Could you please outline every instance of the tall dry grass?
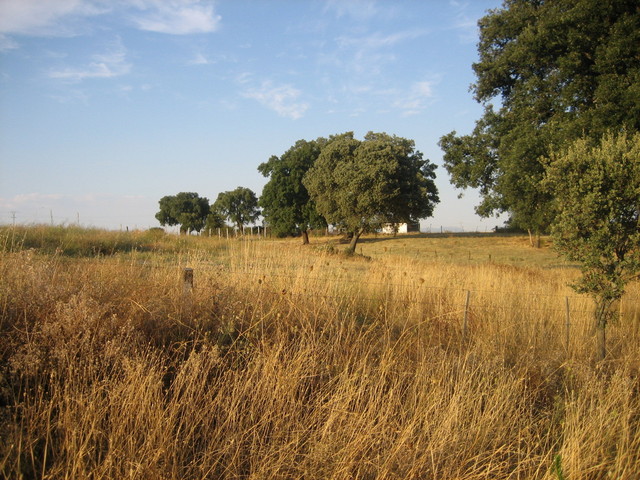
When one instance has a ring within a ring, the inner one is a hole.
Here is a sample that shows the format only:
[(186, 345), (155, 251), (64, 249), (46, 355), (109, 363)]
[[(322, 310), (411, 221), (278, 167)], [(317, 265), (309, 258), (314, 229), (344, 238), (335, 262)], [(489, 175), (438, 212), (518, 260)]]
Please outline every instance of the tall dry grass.
[[(89, 258), (6, 245), (0, 257), (1, 364), (0, 471), (6, 478), (97, 479), (311, 478), (566, 479), (637, 478), (640, 471), (640, 433), (638, 287), (633, 284), (622, 304), (622, 319), (610, 327), (608, 361), (597, 363), (591, 327), (591, 302), (574, 295), (566, 285), (576, 274), (573, 270), (491, 262), (473, 263), (382, 253), (371, 259), (338, 255), (286, 241), (228, 241), (192, 239), (177, 249), (172, 239), (161, 239), (167, 250), (124, 249)], [(194, 291), (184, 290), (181, 274), (185, 266), (195, 269)], [(466, 336), (462, 335), (467, 291), (470, 291)], [(566, 297), (569, 297), (569, 344), (566, 340)]]

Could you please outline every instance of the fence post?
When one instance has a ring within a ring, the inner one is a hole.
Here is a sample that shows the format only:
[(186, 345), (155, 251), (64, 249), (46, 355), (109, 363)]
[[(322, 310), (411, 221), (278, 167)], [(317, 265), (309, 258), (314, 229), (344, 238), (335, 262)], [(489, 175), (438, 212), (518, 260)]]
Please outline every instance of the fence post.
[(193, 279), (194, 277), (192, 268), (184, 268), (183, 271), (183, 293), (185, 294), (189, 294), (192, 292), (193, 288)]
[(182, 295), (182, 312), (188, 316), (190, 316), (192, 311), (192, 307), (193, 277), (194, 277), (192, 268), (183, 268), (182, 281), (183, 290)]
[(470, 292), (471, 291), (467, 290), (466, 295), (465, 307), (463, 321), (463, 337), (466, 341), (468, 334), (468, 315), (470, 299)]
[(570, 334), (570, 313), (569, 298), (565, 296), (565, 308), (566, 312), (565, 329), (565, 335), (566, 335), (565, 339), (565, 343), (567, 352), (567, 356), (569, 356)]

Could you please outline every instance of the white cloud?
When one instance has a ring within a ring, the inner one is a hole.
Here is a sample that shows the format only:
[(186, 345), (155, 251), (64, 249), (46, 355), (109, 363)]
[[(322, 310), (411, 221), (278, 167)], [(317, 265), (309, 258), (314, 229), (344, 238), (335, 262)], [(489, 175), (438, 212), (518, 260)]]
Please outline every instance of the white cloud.
[(0, 32), (7, 34), (42, 35), (67, 35), (71, 34), (69, 27), (62, 20), (96, 15), (107, 12), (106, 3), (77, 0), (54, 0), (50, 1), (38, 0), (1, 0), (0, 5)]
[(87, 24), (78, 21), (103, 14), (111, 13), (125, 15), (134, 25), (143, 30), (177, 35), (214, 32), (219, 26), (222, 17), (215, 14), (213, 0), (0, 0), (0, 34), (12, 34), (43, 36), (59, 36), (74, 35), (87, 28)]
[(252, 88), (245, 91), (242, 95), (246, 98), (254, 99), (264, 106), (276, 112), (278, 115), (294, 119), (299, 119), (310, 106), (306, 103), (296, 101), (301, 93), (299, 90), (289, 85), (274, 86), (271, 82), (265, 80), (259, 88)]
[(412, 84), (409, 90), (398, 98), (396, 100), (393, 104), (394, 107), (402, 111), (403, 116), (417, 115), (427, 108), (428, 104), (434, 98), (433, 86), (435, 82), (431, 81), (420, 81)]
[(324, 10), (326, 12), (332, 12), (339, 18), (346, 16), (359, 21), (366, 21), (377, 15), (380, 11), (380, 9), (375, 1), (371, 0), (327, 0)]
[(251, 72), (242, 72), (236, 76), (236, 81), (241, 84), (247, 84), (251, 82), (253, 75)]
[(411, 30), (409, 31), (402, 31), (386, 35), (382, 35), (378, 33), (374, 33), (367, 36), (359, 37), (352, 37), (342, 36), (337, 39), (337, 43), (342, 47), (355, 46), (362, 50), (378, 49), (387, 47), (391, 47), (403, 41), (417, 38), (426, 34), (427, 32), (423, 30)]
[(208, 58), (201, 53), (197, 53), (188, 63), (190, 65), (207, 65), (211, 63), (212, 63)]
[(214, 13), (214, 6), (211, 1), (189, 0), (138, 0), (133, 3), (144, 13), (133, 15), (133, 21), (138, 27), (143, 30), (161, 33), (180, 35), (198, 33), (208, 33), (217, 30), (222, 18)]
[(0, 52), (5, 51), (6, 51), (18, 48), (18, 43), (13, 40), (5, 35), (4, 34), (0, 34)]
[(450, 6), (453, 10), (454, 16), (452, 24), (452, 28), (459, 32), (458, 36), (460, 43), (473, 43), (477, 41), (478, 37), (478, 29), (477, 20), (469, 16), (468, 11), (470, 7), (469, 2), (460, 2), (453, 0), (450, 2)]
[(396, 60), (394, 49), (400, 43), (418, 38), (426, 34), (427, 30), (408, 30), (387, 34), (373, 33), (361, 36), (348, 36), (344, 35), (336, 38), (338, 49), (334, 54), (323, 57), (322, 61), (344, 66), (348, 69), (360, 74), (377, 75), (383, 71), (385, 65)]
[(128, 74), (131, 69), (131, 64), (127, 62), (126, 55), (126, 50), (120, 41), (118, 40), (112, 49), (106, 53), (93, 55), (91, 60), (87, 65), (79, 67), (69, 67), (57, 70), (49, 71), (49, 77), (51, 78), (64, 80), (72, 82), (79, 82), (86, 79), (99, 78), (112, 78)]

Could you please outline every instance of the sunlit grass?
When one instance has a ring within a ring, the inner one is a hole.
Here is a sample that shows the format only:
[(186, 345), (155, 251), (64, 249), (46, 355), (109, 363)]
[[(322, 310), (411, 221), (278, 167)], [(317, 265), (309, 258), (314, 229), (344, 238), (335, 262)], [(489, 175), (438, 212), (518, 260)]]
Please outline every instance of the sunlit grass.
[[(639, 288), (633, 283), (619, 308), (623, 317), (609, 328), (608, 360), (597, 363), (589, 298), (579, 297), (567, 285), (578, 273), (558, 259), (548, 245), (539, 250), (530, 249), (527, 237), (474, 236), (409, 236), (365, 238), (361, 255), (345, 256), (335, 237), (315, 237), (306, 248), (297, 240), (196, 238), (144, 232), (67, 231), (37, 227), (0, 231), (3, 249), (0, 255), (1, 403), (0, 471), (6, 478), (132, 478), (327, 478), (552, 479), (559, 468), (567, 479), (634, 478), (640, 469)], [(185, 288), (182, 276), (184, 267), (194, 268), (194, 289)], [(90, 249), (97, 241), (112, 248), (103, 252)]]

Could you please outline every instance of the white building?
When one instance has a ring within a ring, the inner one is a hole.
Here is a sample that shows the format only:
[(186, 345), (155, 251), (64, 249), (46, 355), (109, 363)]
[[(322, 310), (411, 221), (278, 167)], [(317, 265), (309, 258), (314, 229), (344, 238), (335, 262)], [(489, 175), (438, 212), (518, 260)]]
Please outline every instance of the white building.
[(382, 226), (382, 233), (387, 234), (401, 233), (420, 232), (420, 225), (418, 221), (414, 223), (387, 224)]

